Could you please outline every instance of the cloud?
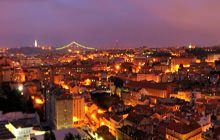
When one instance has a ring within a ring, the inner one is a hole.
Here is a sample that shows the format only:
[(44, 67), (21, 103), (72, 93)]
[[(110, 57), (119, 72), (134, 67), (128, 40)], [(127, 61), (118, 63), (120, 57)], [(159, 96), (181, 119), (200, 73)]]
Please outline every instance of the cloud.
[[(146, 12), (150, 12), (156, 17), (161, 19), (170, 24), (174, 26), (179, 27), (186, 29), (189, 28), (189, 29), (196, 28), (208, 29), (208, 30), (212, 29), (216, 30), (217, 27), (219, 27), (220, 19), (220, 15), (217, 13), (220, 13), (220, 9), (219, 9), (218, 5), (220, 5), (220, 1), (213, 1), (205, 0), (195, 1), (187, 0), (181, 1), (171, 0), (167, 0), (165, 1), (159, 0), (159, 4), (157, 2), (151, 3), (151, 5), (148, 9), (147, 9), (142, 6), (142, 9), (146, 9)], [(148, 3), (145, 4), (150, 4), (150, 2)]]
[(11, 0), (3, 1), (0, 0), (0, 7), (1, 11), (0, 16), (0, 46), (8, 45), (12, 46), (32, 44), (33, 39), (38, 39), (40, 43), (57, 46), (62, 45), (70, 41), (75, 40), (91, 46), (106, 46), (114, 45), (115, 40), (119, 40), (120, 45), (136, 46), (145, 45), (159, 46), (176, 45), (182, 45), (190, 42), (203, 45), (213, 44), (218, 43), (220, 31), (218, 30), (220, 23), (220, 10), (218, 7), (220, 1), (201, 0), (199, 1), (186, 0), (182, 1), (172, 0), (152, 0), (144, 1), (140, 0), (136, 1), (132, 0), (85, 0), (81, 1), (61, 0)]

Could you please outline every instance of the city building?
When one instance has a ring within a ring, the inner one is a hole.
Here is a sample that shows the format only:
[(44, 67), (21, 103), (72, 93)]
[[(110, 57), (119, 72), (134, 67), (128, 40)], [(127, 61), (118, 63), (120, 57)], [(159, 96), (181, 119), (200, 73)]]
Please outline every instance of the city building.
[(52, 97), (55, 98), (51, 100), (50, 113), (50, 117), (51, 125), (55, 127), (57, 129), (72, 128), (74, 127), (73, 122), (73, 99), (71, 95), (66, 94), (62, 94), (62, 95), (55, 97), (57, 96)]
[(74, 95), (73, 98), (73, 115), (74, 127), (77, 127), (82, 126), (85, 118), (85, 101), (83, 96), (79, 95)]
[(198, 122), (192, 121), (187, 121), (183, 122), (182, 120), (182, 122), (170, 121), (166, 129), (166, 138), (169, 140), (202, 140), (202, 129)]

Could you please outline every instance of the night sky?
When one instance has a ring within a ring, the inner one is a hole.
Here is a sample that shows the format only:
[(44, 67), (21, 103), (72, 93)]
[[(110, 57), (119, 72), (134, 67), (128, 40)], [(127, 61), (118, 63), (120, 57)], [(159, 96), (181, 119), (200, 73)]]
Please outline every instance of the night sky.
[(115, 40), (119, 40), (119, 46), (132, 46), (137, 47), (145, 45), (153, 47), (162, 47), (178, 45), (187, 45), (191, 42), (192, 44), (202, 46), (220, 44), (220, 0), (134, 0), (0, 0), (0, 47), (12, 47), (33, 45), (34, 40), (37, 39), (40, 45), (44, 45), (61, 46), (73, 41), (79, 42), (80, 44), (97, 47), (98, 46), (115, 46)]

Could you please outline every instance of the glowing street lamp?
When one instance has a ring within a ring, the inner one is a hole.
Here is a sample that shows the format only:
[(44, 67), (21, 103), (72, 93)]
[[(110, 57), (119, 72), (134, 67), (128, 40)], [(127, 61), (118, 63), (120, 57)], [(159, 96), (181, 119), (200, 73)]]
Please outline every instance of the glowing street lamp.
[(98, 109), (98, 113), (100, 114), (104, 114), (102, 113), (106, 112), (100, 109)]
[(18, 89), (20, 92), (23, 91), (23, 86), (21, 85), (19, 85)]
[(86, 105), (85, 107), (85, 112), (89, 111), (88, 110), (88, 107)]
[(39, 98), (35, 97), (37, 98), (34, 99), (36, 104), (40, 105), (44, 104), (44, 101)]
[(74, 122), (78, 121), (78, 118), (74, 116), (73, 115), (73, 120)]
[(69, 89), (69, 86), (64, 84), (65, 85), (62, 85), (63, 88), (67, 90)]
[(92, 119), (96, 120), (96, 118), (95, 114), (93, 114), (91, 115)]
[(101, 122), (101, 126), (105, 125), (105, 123), (103, 122)]
[(118, 64), (116, 65), (115, 66), (115, 67), (117, 71), (120, 70), (120, 65)]
[(91, 80), (90, 79), (86, 79), (85, 82), (86, 87), (87, 86), (91, 85)]
[(168, 68), (165, 72), (165, 73), (169, 73), (170, 71)]

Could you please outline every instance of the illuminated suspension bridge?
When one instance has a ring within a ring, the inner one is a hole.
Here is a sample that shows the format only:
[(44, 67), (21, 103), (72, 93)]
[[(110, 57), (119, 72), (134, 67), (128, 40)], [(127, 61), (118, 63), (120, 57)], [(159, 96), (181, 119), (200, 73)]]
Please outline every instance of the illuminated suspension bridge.
[(74, 46), (78, 47), (79, 48), (90, 50), (95, 50), (95, 48), (85, 46), (78, 43), (74, 41), (64, 46), (57, 48), (55, 49), (58, 50), (62, 50), (69, 47)]

